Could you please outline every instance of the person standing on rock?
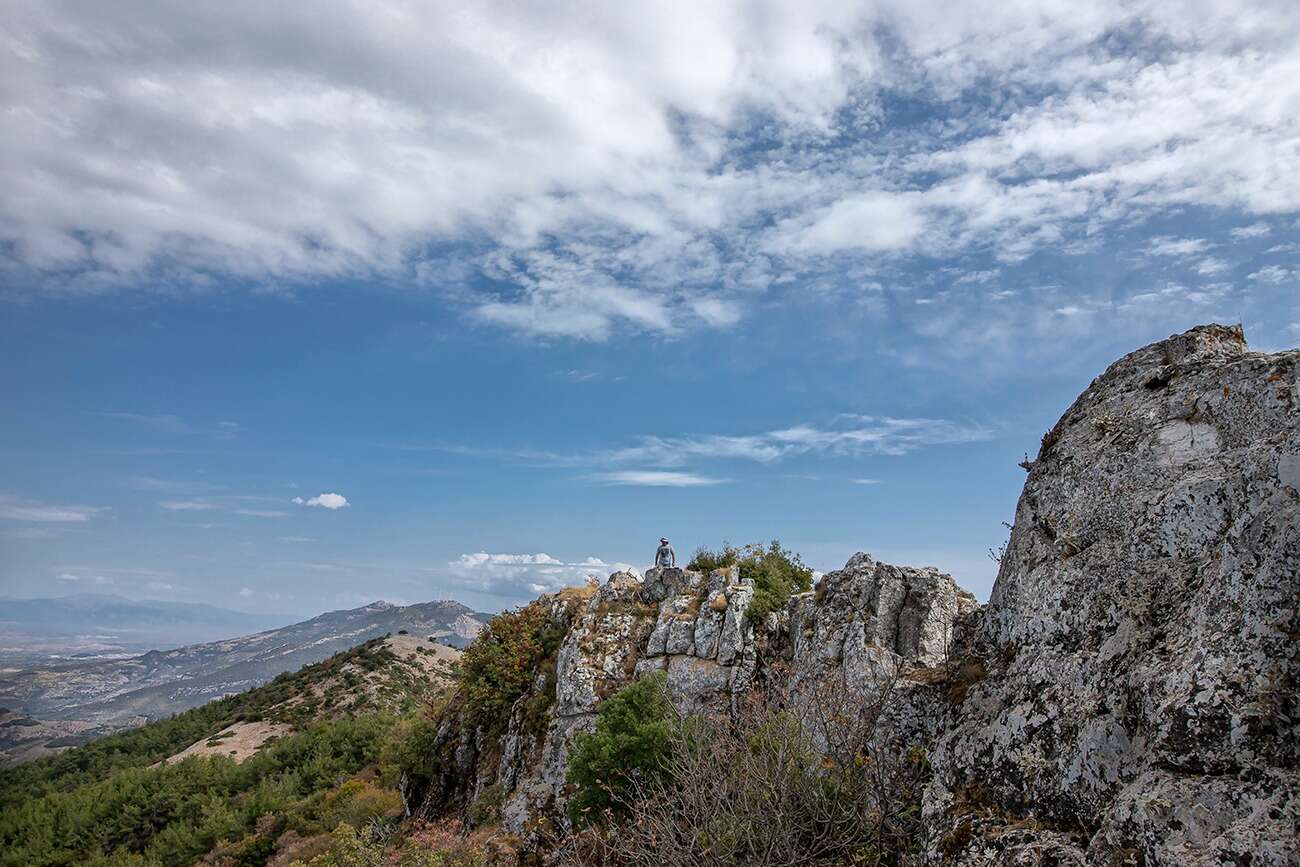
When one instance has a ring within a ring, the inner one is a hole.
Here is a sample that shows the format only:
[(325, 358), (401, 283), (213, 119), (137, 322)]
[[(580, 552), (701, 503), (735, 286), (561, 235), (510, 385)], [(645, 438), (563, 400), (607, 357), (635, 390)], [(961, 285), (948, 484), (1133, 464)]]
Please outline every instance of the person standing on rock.
[(659, 546), (656, 553), (654, 564), (655, 568), (666, 568), (675, 567), (675, 553), (666, 537), (661, 537)]

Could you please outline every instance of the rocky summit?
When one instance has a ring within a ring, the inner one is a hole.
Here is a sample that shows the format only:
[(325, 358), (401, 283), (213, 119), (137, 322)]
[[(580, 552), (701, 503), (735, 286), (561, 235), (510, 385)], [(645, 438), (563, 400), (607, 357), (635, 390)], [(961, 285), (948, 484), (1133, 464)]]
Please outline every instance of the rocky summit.
[[(574, 733), (592, 728), (599, 702), (640, 674), (663, 670), (673, 702), (684, 711), (726, 714), (761, 682), (816, 700), (811, 685), (835, 679), (862, 691), (890, 679), (893, 702), (880, 738), (924, 750), (931, 770), (924, 801), (928, 863), (955, 865), (1283, 865), (1300, 863), (1300, 714), (1296, 684), (1300, 626), (1300, 352), (1251, 353), (1239, 328), (1209, 324), (1145, 347), (1119, 360), (1094, 381), (1046, 435), (1029, 471), (992, 596), (985, 607), (937, 569), (886, 565), (862, 553), (759, 621), (747, 615), (755, 592), (734, 567), (704, 575), (676, 568), (614, 574), (601, 586), (542, 598), (552, 623), (564, 630), (553, 665), (515, 704), (504, 736), (491, 736), (449, 713), (434, 747), (449, 757), (438, 798), (467, 805), (489, 796), (500, 800), (503, 825), (526, 842), (548, 823), (564, 823), (566, 760)], [(537, 698), (554, 693), (539, 720)]]

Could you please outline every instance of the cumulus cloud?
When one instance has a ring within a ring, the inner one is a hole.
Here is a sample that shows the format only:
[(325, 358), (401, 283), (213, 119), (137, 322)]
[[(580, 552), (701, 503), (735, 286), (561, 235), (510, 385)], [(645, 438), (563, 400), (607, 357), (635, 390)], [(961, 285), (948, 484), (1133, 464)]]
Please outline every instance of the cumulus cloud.
[(291, 501), (296, 504), (311, 507), (320, 507), (332, 510), (340, 509), (350, 505), (346, 497), (336, 493), (323, 493), (309, 498), (295, 497)]
[(564, 562), (546, 553), (524, 554), (478, 552), (462, 555), (446, 564), (453, 582), (464, 588), (513, 599), (521, 599), (583, 583), (592, 578), (602, 580), (612, 572), (634, 568), (628, 564), (604, 562), (601, 558), (589, 556), (579, 561)]
[[(987, 0), (965, 3), (664, 4), (651, 21), (633, 4), (343, 4), (323, 9), (239, 1), (211, 7), (19, 1), (7, 7), (0, 101), (15, 133), (0, 139), (0, 264), (9, 284), (53, 292), (102, 292), (140, 285), (205, 288), (219, 275), (260, 287), (358, 275), (437, 288), (478, 323), (544, 339), (606, 340), (621, 332), (673, 336), (691, 328), (728, 328), (740, 323), (762, 294), (821, 277), (830, 262), (871, 267), (905, 256), (944, 257), (980, 250), (1012, 263), (1045, 249), (1085, 249), (1156, 216), (1205, 207), (1253, 219), (1300, 210), (1300, 176), (1289, 170), (1300, 129), (1300, 6), (1266, 2), (1247, 15), (1229, 4), (1050, 1), (1033, 9)], [(958, 348), (939, 304), (913, 305), (917, 333)], [(1158, 256), (1204, 254), (1209, 245), (1190, 240), (1151, 249)], [(180, 431), (181, 419), (140, 416), (139, 423)], [(1205, 276), (1227, 269), (1209, 258), (1196, 267)], [(1044, 312), (1069, 305), (1043, 297)], [(1258, 222), (1233, 233), (1253, 238)]]

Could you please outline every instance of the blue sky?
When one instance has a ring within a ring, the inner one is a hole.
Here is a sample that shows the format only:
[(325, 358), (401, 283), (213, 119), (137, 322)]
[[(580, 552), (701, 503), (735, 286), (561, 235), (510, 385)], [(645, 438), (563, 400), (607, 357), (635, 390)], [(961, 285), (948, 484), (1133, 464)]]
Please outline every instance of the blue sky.
[(409, 602), (449, 596), (490, 611), (620, 564), (646, 565), (661, 534), (685, 556), (697, 545), (779, 538), (825, 571), (862, 549), (891, 561), (943, 567), (984, 598), (1024, 475), (1017, 464), (1085, 385), (1121, 353), (1204, 321), (1240, 321), (1259, 350), (1300, 344), (1300, 15), (1292, 4), (1044, 5), (1038, 14), (974, 2), (958, 10), (925, 4), (661, 5), (654, 17), (627, 6), (330, 4), (311, 14), (234, 3), (215, 13), (120, 4), (12, 3), (0, 47), (0, 181), (0, 558), (0, 594), (31, 596), (95, 590), (304, 615), (381, 598)]

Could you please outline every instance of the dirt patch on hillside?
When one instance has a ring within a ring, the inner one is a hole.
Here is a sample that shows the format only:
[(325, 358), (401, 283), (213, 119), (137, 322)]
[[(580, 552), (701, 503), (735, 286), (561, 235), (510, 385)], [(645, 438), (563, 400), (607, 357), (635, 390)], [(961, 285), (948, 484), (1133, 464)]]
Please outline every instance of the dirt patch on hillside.
[(253, 755), (270, 740), (290, 734), (294, 730), (291, 726), (272, 722), (258, 721), (237, 723), (227, 727), (211, 737), (192, 745), (181, 752), (166, 759), (165, 763), (175, 763), (191, 756), (227, 756), (239, 763)]
[(391, 635), (383, 642), (398, 658), (415, 663), (432, 679), (442, 682), (447, 682), (452, 664), (459, 660), (462, 654), (460, 650), (444, 645), (432, 642), (420, 635)]

